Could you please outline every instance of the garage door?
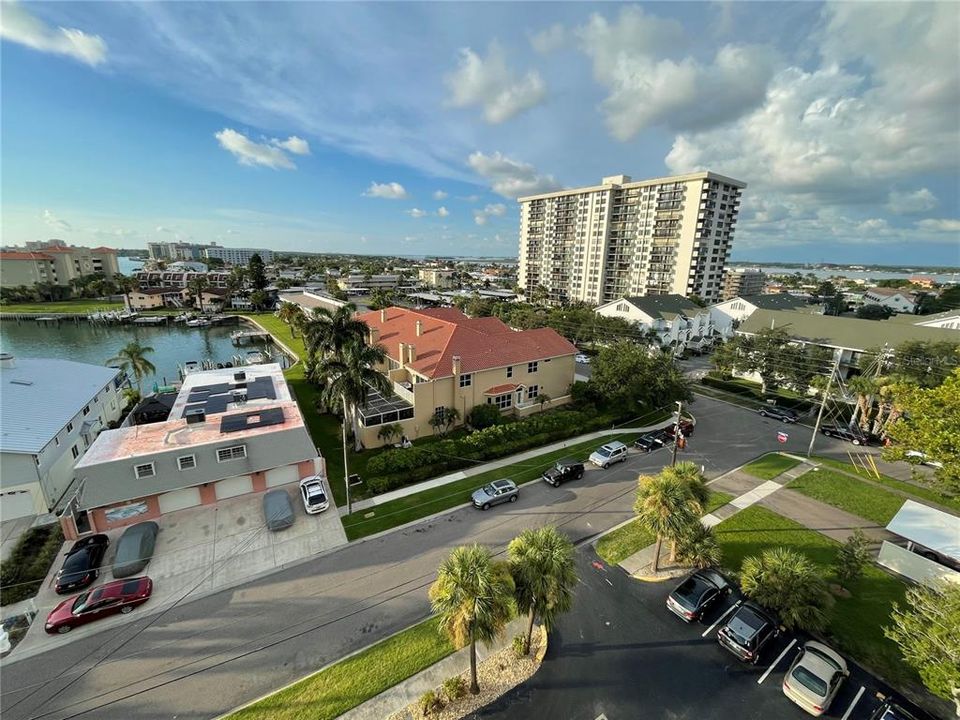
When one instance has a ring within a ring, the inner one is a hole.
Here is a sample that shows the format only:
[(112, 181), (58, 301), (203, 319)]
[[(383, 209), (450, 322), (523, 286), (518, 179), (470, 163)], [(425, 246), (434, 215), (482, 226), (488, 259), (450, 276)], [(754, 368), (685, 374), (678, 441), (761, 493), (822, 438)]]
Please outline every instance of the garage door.
[(215, 483), (215, 488), (216, 498), (219, 500), (253, 492), (253, 484), (252, 477), (248, 475), (244, 475), (219, 481)]
[(270, 488), (290, 483), (300, 481), (298, 466), (286, 466), (267, 471), (266, 476), (266, 487)]
[(30, 490), (24, 490), (4, 493), (0, 493), (0, 519), (7, 520), (36, 515), (32, 494)]
[(201, 501), (199, 488), (186, 488), (183, 489), (159, 495), (159, 504), (161, 513), (165, 513), (196, 506), (201, 504)]

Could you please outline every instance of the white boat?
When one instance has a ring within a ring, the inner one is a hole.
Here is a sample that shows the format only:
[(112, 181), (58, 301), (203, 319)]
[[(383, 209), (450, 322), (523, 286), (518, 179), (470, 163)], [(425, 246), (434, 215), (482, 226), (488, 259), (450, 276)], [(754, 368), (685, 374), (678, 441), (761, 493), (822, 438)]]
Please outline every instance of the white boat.
[(165, 322), (165, 318), (161, 316), (153, 316), (149, 317), (143, 317), (133, 320), (133, 324), (146, 325), (154, 325), (161, 324)]
[(209, 319), (202, 317), (186, 321), (186, 325), (189, 327), (205, 327), (210, 325), (211, 323)]
[(187, 313), (181, 313), (174, 318), (174, 322), (185, 322), (191, 319), (191, 315)]
[(202, 369), (201, 363), (197, 361), (186, 361), (183, 366), (183, 373), (186, 374), (198, 371)]
[(247, 353), (245, 361), (247, 365), (251, 365), (262, 364), (268, 362), (268, 358), (260, 351), (254, 350)]

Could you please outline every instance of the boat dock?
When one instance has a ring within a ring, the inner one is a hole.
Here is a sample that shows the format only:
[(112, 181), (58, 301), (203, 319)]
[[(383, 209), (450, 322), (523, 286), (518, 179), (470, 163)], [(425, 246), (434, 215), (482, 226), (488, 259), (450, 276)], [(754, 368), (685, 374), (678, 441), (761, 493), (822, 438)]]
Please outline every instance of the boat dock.
[(272, 340), (271, 336), (268, 332), (257, 330), (245, 330), (235, 332), (231, 334), (231, 339), (234, 345), (240, 346), (247, 342), (269, 342)]

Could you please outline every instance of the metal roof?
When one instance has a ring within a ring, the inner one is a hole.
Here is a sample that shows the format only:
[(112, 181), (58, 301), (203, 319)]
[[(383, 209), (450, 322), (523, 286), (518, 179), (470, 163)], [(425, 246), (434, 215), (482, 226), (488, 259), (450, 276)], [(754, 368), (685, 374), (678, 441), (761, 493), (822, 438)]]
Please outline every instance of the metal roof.
[(13, 368), (0, 368), (0, 452), (38, 453), (102, 390), (120, 373), (119, 369), (61, 359), (17, 357)]
[(960, 561), (960, 517), (936, 509), (911, 500), (906, 500), (901, 508), (886, 526), (888, 530), (904, 538), (920, 544), (939, 553)]

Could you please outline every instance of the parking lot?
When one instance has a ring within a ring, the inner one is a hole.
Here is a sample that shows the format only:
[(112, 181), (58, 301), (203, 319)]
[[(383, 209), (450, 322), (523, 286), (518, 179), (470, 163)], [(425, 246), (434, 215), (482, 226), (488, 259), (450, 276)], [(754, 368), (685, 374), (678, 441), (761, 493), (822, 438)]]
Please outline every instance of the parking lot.
[[(143, 572), (154, 580), (154, 592), (147, 604), (129, 616), (112, 616), (75, 629), (68, 635), (49, 636), (44, 632), (43, 622), (50, 610), (67, 596), (56, 595), (53, 588), (56, 573), (62, 565), (62, 557), (56, 561), (35, 600), (39, 613), (25, 637), (13, 652), (16, 657), (62, 645), (75, 639), (128, 622), (146, 612), (163, 608), (188, 597), (192, 599), (213, 591), (237, 585), (253, 577), (274, 571), (346, 543), (346, 538), (331, 496), (331, 508), (317, 515), (306, 515), (299, 494), (299, 485), (294, 483), (282, 487), (290, 495), (296, 518), (293, 527), (277, 532), (266, 530), (262, 507), (263, 493), (254, 493), (163, 515), (157, 521), (160, 527), (154, 556)], [(114, 580), (110, 569), (123, 528), (106, 532), (111, 541), (97, 585)], [(72, 541), (64, 545), (63, 554), (72, 546)]]
[[(657, 583), (636, 582), (618, 568), (607, 568), (588, 546), (578, 551), (578, 568), (581, 578), (573, 611), (561, 618), (551, 638), (546, 660), (534, 677), (472, 717), (507, 719), (561, 717), (573, 720), (656, 718), (687, 718), (727, 720), (800, 720), (810, 716), (783, 695), (781, 685), (786, 671), (806, 637), (786, 631), (765, 646), (756, 665), (742, 663), (716, 642), (717, 631), (740, 599), (735, 592), (711, 610), (700, 623), (686, 624), (665, 608), (666, 598), (680, 580)], [(878, 696), (892, 693), (888, 687), (846, 658), (851, 673), (824, 717), (845, 720), (867, 720), (881, 702)], [(918, 718), (928, 718), (917, 710)]]

